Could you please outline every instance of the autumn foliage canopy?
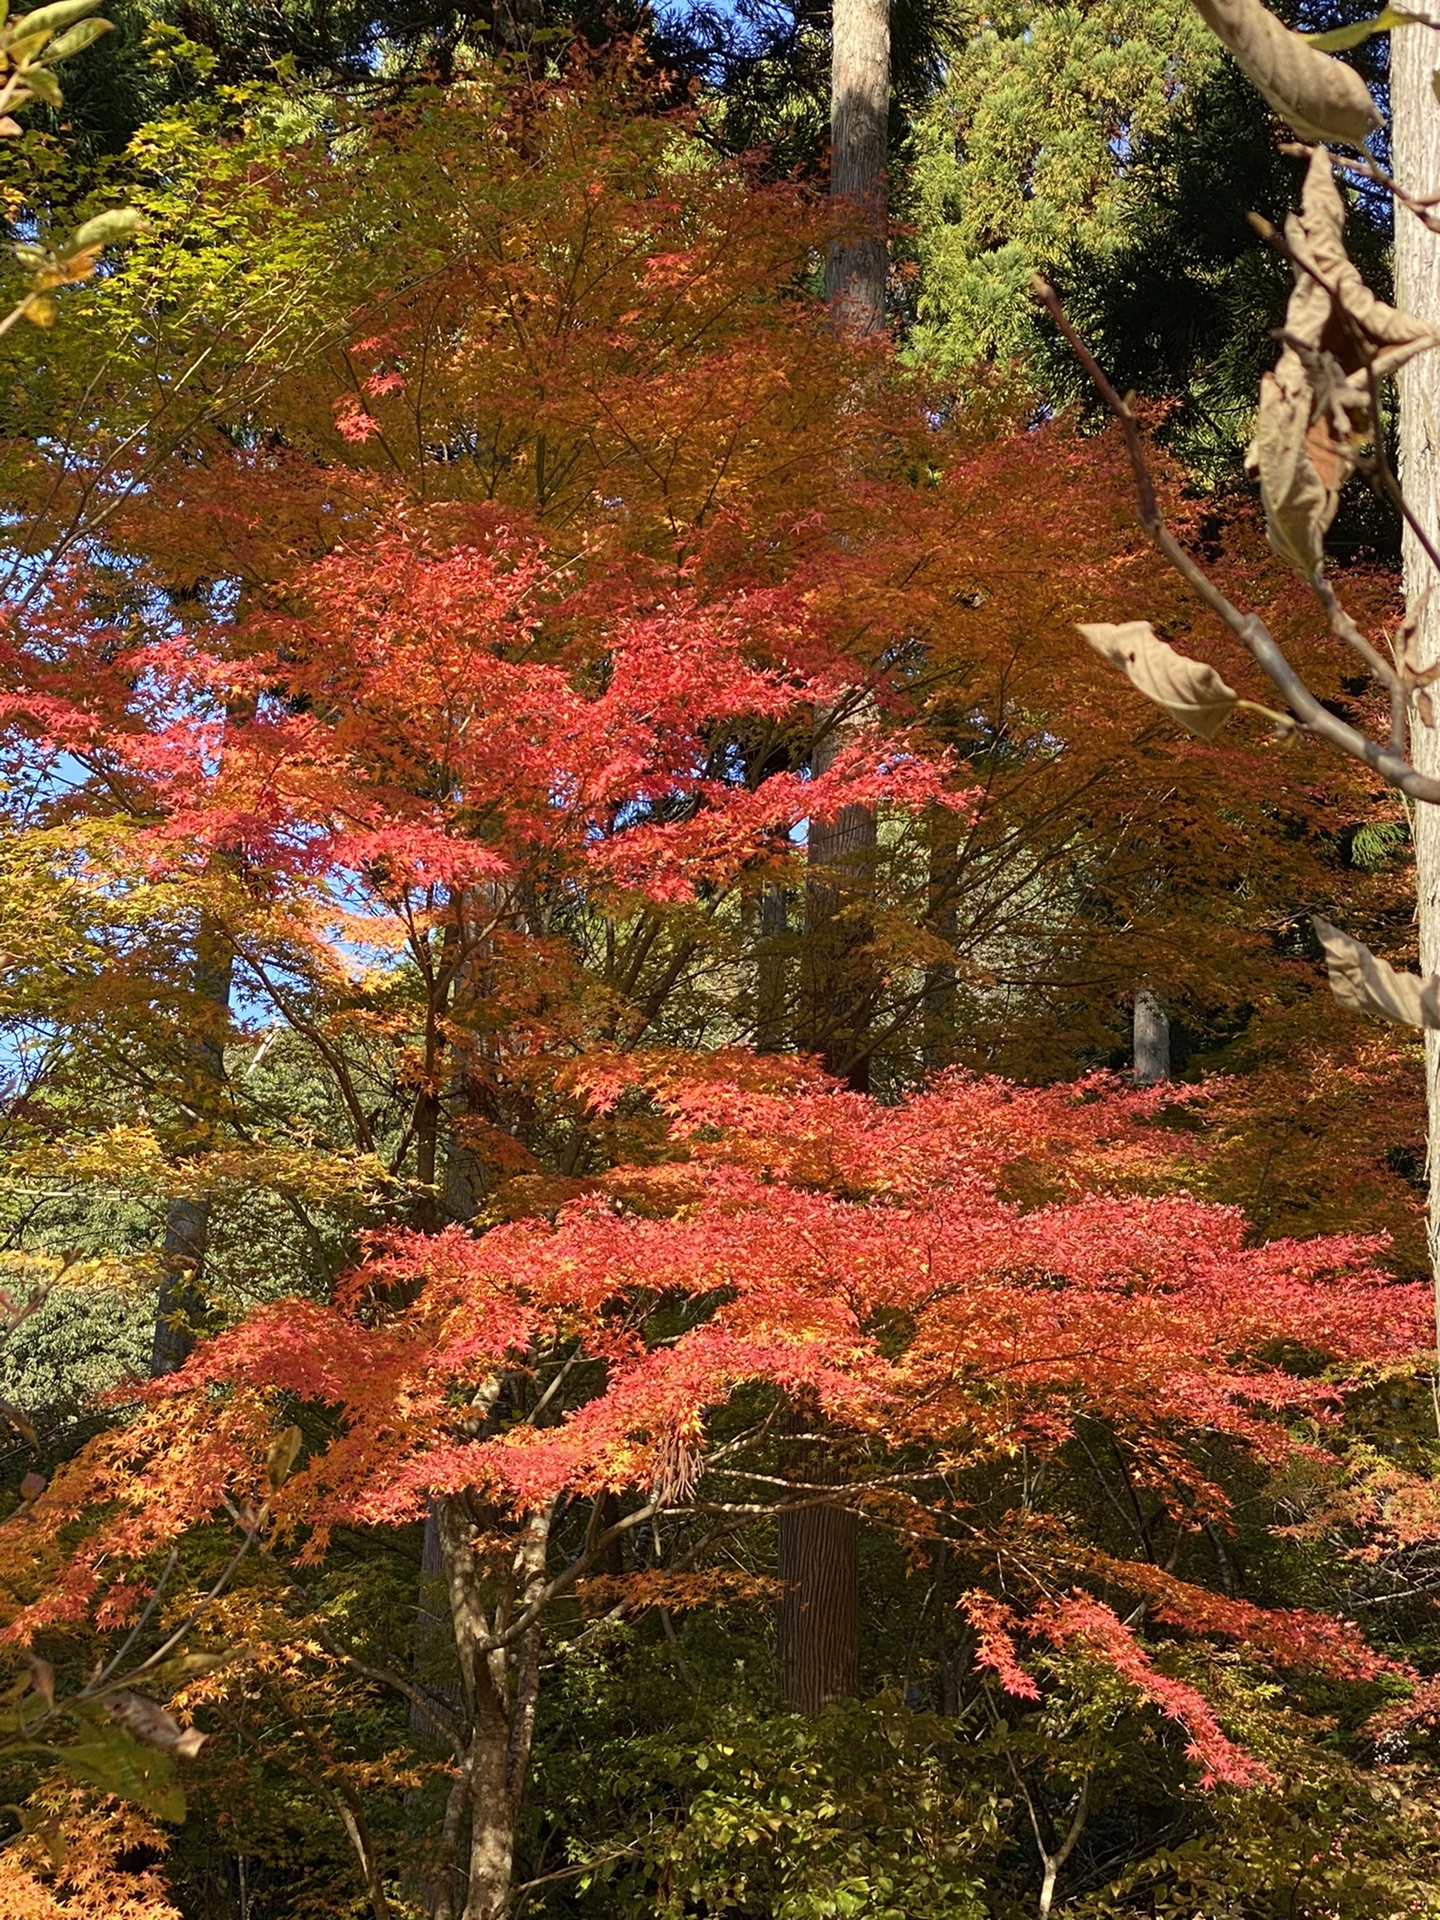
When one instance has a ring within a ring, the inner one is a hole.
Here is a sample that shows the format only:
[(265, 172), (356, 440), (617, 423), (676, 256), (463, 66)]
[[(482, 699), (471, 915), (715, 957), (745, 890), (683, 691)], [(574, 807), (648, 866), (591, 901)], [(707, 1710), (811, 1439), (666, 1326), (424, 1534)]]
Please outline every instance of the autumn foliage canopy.
[[(1402, 1700), (1416, 1674), (1314, 1575), (1294, 1603), (1233, 1570), (1242, 1537), (1266, 1567), (1289, 1551), (1365, 1555), (1418, 1477), (1347, 1450), (1349, 1410), (1407, 1394), (1432, 1337), (1432, 1299), (1381, 1228), (1414, 1234), (1414, 1195), (1378, 1141), (1373, 1087), (1407, 1083), (1361, 1036), (1326, 1056), (1335, 1106), (1373, 1190), (1365, 1219), (1336, 1231), (1353, 1180), (1318, 1147), (1292, 1190), (1234, 1172), (1304, 1074), (1314, 967), (1274, 937), (1322, 887), (1383, 921), (1394, 879), (1336, 854), (1374, 809), (1364, 774), (1289, 757), (1258, 725), (1206, 753), (1120, 700), (1071, 627), (1103, 588), (1112, 615), (1194, 620), (1132, 535), (1111, 441), (937, 392), (881, 342), (839, 338), (811, 283), (829, 228), (813, 194), (715, 152), (636, 74), (499, 70), (313, 127), (267, 172), (254, 127), (227, 135), (228, 165), (187, 189), (222, 239), (262, 253), (276, 207), (330, 223), (324, 275), (242, 407), (224, 366), (260, 364), (248, 308), (216, 322), (212, 400), (136, 479), (123, 434), (18, 462), (8, 499), (35, 531), (0, 615), (0, 721), (15, 920), (4, 1011), (17, 1035), (59, 1023), (59, 1064), (16, 1104), (12, 1168), (162, 1221), (141, 1254), (76, 1263), (94, 1292), (162, 1278), (173, 1364), (111, 1378), (84, 1437), (22, 1491), (0, 1530), (2, 1625), (23, 1700), (180, 1629), (146, 1684), (162, 1717), (84, 1699), (0, 1868), (0, 1914), (175, 1914), (159, 1862), (182, 1777), (219, 1825), (250, 1819), (252, 1717), (285, 1718), (376, 1916), (415, 1894), (414, 1859), (454, 1876), (468, 1838), (467, 1917), (508, 1912), (552, 1671), (617, 1633), (676, 1635), (672, 1616), (770, 1618), (784, 1515), (844, 1508), (900, 1593), (929, 1588), (1012, 1812), (1048, 1764), (1023, 1743), (1076, 1689), (1175, 1759), (1182, 1785), (1278, 1806), (1292, 1778), (1273, 1727), (1311, 1699)], [(1215, 1032), (1255, 1015), (1262, 1057), (1252, 1082), (1142, 1088), (1114, 1069), (1116, 1010), (1153, 976)], [(1305, 654), (1304, 608), (1245, 515), (1217, 516), (1170, 472), (1174, 509)], [(154, 378), (193, 393), (152, 306), (161, 233), (118, 265), (103, 298), (154, 322)], [(682, 1790), (627, 1848), (657, 1901), (688, 1898), (656, 1832), (701, 1833), (703, 1794)], [(401, 1631), (379, 1646), (373, 1569), (405, 1553)], [(818, 867), (816, 828), (879, 822), (861, 858)], [(1357, 569), (1353, 602), (1384, 617), (1388, 583)], [(93, 1828), (104, 1793), (125, 1801), (123, 1845)], [(1094, 1728), (1074, 1778), (1107, 1777)], [(49, 401), (81, 375), (57, 356)]]

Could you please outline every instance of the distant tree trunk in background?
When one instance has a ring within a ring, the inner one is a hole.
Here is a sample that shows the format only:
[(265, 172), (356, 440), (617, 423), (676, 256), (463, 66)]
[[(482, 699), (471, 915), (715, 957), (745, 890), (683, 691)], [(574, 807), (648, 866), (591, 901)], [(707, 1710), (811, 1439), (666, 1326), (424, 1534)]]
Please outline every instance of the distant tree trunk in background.
[(759, 939), (756, 958), (756, 1000), (755, 1043), (757, 1051), (767, 1053), (785, 1051), (789, 1038), (787, 1027), (787, 975), (788, 895), (782, 887), (767, 885), (761, 895), (759, 913)]
[[(150, 1372), (155, 1379), (181, 1367), (194, 1347), (196, 1322), (204, 1309), (204, 1268), (208, 1250), (211, 1204), (209, 1198), (174, 1198), (168, 1204), (162, 1252), (163, 1270), (156, 1306)], [(186, 1098), (200, 1117), (218, 1107), (224, 1086), (224, 1049), (227, 1036), (234, 960), (232, 950), (212, 915), (201, 913), (192, 975), (195, 1024), (186, 1048)]]
[[(874, 970), (866, 950), (870, 941), (877, 851), (877, 816), (870, 806), (848, 806), (829, 823), (810, 821), (807, 854), (805, 970), (807, 974), (801, 1040), (807, 1050), (818, 1054), (827, 1070), (842, 1078), (854, 1091), (867, 1092), (870, 1084), (870, 1057), (867, 1039), (876, 993)], [(833, 723), (818, 741), (810, 760), (813, 774), (826, 772), (844, 743), (845, 727)]]
[[(1391, 34), (1390, 74), (1394, 173), (1401, 190), (1428, 197), (1440, 191), (1440, 113), (1432, 83), (1436, 63), (1434, 39), (1426, 28), (1404, 27)], [(1440, 540), (1440, 359), (1433, 351), (1412, 359), (1400, 372), (1400, 478), (1411, 509), (1431, 541)], [(1434, 328), (1440, 328), (1440, 238), (1399, 205), (1395, 209), (1395, 271), (1397, 304)], [(1440, 972), (1440, 807), (1415, 802), (1410, 808), (1414, 842), (1421, 972)], [(1408, 525), (1403, 536), (1405, 594), (1410, 615), (1418, 622), (1417, 649), (1422, 666), (1440, 660), (1440, 580)], [(1426, 1032), (1430, 1247), (1433, 1272), (1440, 1287), (1440, 1034)], [(1417, 722), (1412, 726), (1410, 748), (1414, 766), (1432, 777), (1440, 773), (1440, 735)]]
[[(830, 197), (847, 224), (832, 242), (827, 259), (826, 292), (838, 328), (851, 335), (869, 335), (884, 326), (887, 255), (885, 227), (890, 58), (889, 0), (834, 0), (832, 18)], [(873, 808), (847, 807), (828, 827), (811, 822), (808, 848), (806, 1041), (857, 1090), (869, 1089), (870, 1058), (864, 1035), (875, 993), (868, 966), (854, 964), (854, 949), (868, 942), (868, 918), (861, 904), (873, 894), (878, 826)], [(820, 1504), (779, 1515), (780, 1663), (782, 1689), (790, 1707), (807, 1713), (859, 1691), (859, 1519), (843, 1506)], [(842, 742), (839, 728), (822, 729), (811, 771), (822, 772)], [(833, 1463), (834, 1453), (814, 1447), (802, 1478), (818, 1482), (817, 1456)]]
[[(957, 893), (961, 824), (951, 808), (931, 806), (927, 817), (928, 865), (926, 930), (953, 952), (958, 936), (959, 921)], [(944, 959), (926, 967), (922, 1038), (922, 1059), (927, 1072), (936, 1072), (952, 1064), (956, 1053), (955, 1034), (958, 976), (954, 960)]]
[(1171, 1078), (1170, 1023), (1162, 1001), (1147, 985), (1135, 993), (1133, 1015), (1133, 1067), (1135, 1080), (1143, 1086), (1167, 1082)]

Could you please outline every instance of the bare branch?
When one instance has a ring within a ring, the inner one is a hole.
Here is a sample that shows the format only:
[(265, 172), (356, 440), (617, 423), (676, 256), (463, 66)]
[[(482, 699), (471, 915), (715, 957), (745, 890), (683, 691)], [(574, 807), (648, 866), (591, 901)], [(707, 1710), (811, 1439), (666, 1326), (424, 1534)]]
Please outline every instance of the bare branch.
[(1116, 391), (1069, 320), (1054, 290), (1037, 275), (1032, 278), (1031, 294), (1050, 315), (1099, 395), (1122, 429), (1134, 479), (1140, 524), (1163, 556), (1203, 602), (1226, 625), (1281, 694), (1296, 725), (1367, 766), (1384, 781), (1413, 800), (1440, 804), (1440, 780), (1423, 775), (1393, 744), (1382, 745), (1330, 712), (1302, 680), (1258, 614), (1241, 612), (1182, 547), (1163, 519), (1134, 415)]

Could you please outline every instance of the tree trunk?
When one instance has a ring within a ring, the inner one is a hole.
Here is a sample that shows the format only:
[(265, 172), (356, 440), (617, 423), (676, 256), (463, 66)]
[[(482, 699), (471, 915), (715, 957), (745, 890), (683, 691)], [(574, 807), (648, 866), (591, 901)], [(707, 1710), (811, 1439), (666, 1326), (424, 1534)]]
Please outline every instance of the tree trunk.
[[(782, 1693), (794, 1711), (814, 1714), (835, 1700), (855, 1697), (860, 1689), (859, 1652), (858, 1521), (846, 1507), (822, 1503), (780, 1514), (778, 1570), (782, 1588), (777, 1629)], [(822, 1482), (828, 1476), (820, 1463), (830, 1457), (818, 1446), (808, 1449), (796, 1477)]]
[[(538, 1622), (499, 1645), (517, 1626), (544, 1583), (552, 1514), (550, 1506), (529, 1516), (520, 1527), (510, 1568), (496, 1583), (495, 1605), (487, 1611), (474, 1545), (482, 1529), (468, 1496), (444, 1496), (435, 1505), (461, 1677), (470, 1723), (470, 1739), (457, 1785), (463, 1787), (469, 1819), (469, 1845), (462, 1855), (460, 1822), (447, 1822), (450, 1858), (443, 1859), (433, 1912), (438, 1920), (502, 1920), (510, 1904), (516, 1825), (530, 1758), (539, 1681), (540, 1628)], [(463, 1893), (457, 1889), (457, 1872), (463, 1856)]]
[(1171, 1077), (1170, 1028), (1168, 1016), (1161, 1001), (1151, 988), (1144, 986), (1135, 993), (1133, 1015), (1133, 1067), (1135, 1081), (1141, 1085), (1152, 1085), (1168, 1081)]
[(767, 885), (761, 894), (759, 909), (759, 939), (756, 957), (756, 1005), (755, 1044), (757, 1052), (772, 1053), (784, 1051), (787, 1044), (787, 979), (788, 895), (782, 887)]
[[(869, 953), (877, 844), (877, 818), (872, 807), (846, 806), (829, 825), (810, 821), (807, 858), (805, 962), (808, 976), (804, 1017), (804, 1044), (855, 1091), (869, 1091), (870, 1061), (867, 1039), (878, 985)], [(843, 744), (844, 728), (832, 724), (817, 743), (812, 758), (813, 773), (824, 773)]]
[[(890, 42), (888, 0), (833, 0), (832, 23), (830, 196), (840, 225), (827, 254), (826, 296), (839, 331), (863, 337), (883, 327), (887, 262), (886, 237)], [(808, 851), (807, 924), (810, 979), (802, 1028), (805, 1045), (857, 1090), (869, 1090), (869, 1062), (864, 1030), (873, 1007), (874, 982), (855, 954), (868, 943), (862, 903), (873, 890), (877, 833), (874, 809), (851, 806), (828, 825), (811, 822)], [(811, 763), (815, 775), (829, 767), (844, 740), (845, 728), (831, 717), (822, 718)]]
[[(871, 969), (861, 949), (868, 943), (868, 903), (873, 896), (876, 818), (872, 808), (845, 808), (828, 828), (811, 821), (808, 851), (805, 961), (808, 977), (804, 1011), (804, 1043), (855, 1091), (868, 1092), (870, 1060), (864, 1037), (873, 998)], [(823, 1504), (782, 1511), (778, 1517), (779, 1651), (782, 1692), (796, 1711), (814, 1712), (836, 1698), (853, 1696), (859, 1689), (859, 1541), (857, 1516), (844, 1507)], [(820, 1480), (820, 1447), (796, 1448), (800, 1480)], [(812, 760), (816, 771), (823, 771), (835, 749), (823, 742)]]
[[(884, 324), (890, 47), (888, 0), (834, 0), (832, 19), (830, 197), (843, 224), (827, 252), (826, 293), (838, 329), (850, 335), (869, 336)], [(806, 912), (809, 980), (803, 1023), (807, 1043), (857, 1091), (869, 1091), (870, 1057), (865, 1038), (876, 990), (870, 967), (855, 952), (868, 944), (868, 919), (862, 904), (874, 893), (877, 817), (871, 808), (846, 808), (828, 827), (810, 823)], [(783, 1692), (793, 1709), (810, 1712), (859, 1690), (858, 1518), (845, 1508), (823, 1504), (779, 1515), (780, 1659)], [(822, 772), (841, 743), (840, 728), (821, 728), (811, 771)], [(818, 1478), (812, 1463), (804, 1477)]]
[[(175, 1198), (168, 1204), (162, 1252), (163, 1271), (156, 1306), (150, 1372), (156, 1378), (181, 1368), (194, 1346), (195, 1325), (204, 1309), (204, 1268), (208, 1247), (211, 1207), (209, 1198)], [(202, 1129), (219, 1104), (224, 1087), (224, 1055), (233, 973), (233, 952), (213, 916), (201, 912), (192, 978), (195, 1025), (186, 1046), (186, 1098)]]
[[(500, 1920), (509, 1907), (516, 1828), (529, 1761), (539, 1683), (539, 1623), (506, 1646), (494, 1646), (544, 1582), (551, 1512), (529, 1516), (519, 1530), (512, 1566), (499, 1580), (488, 1612), (474, 1550), (479, 1494), (432, 1497), (427, 1516), (412, 1667), (427, 1692), (467, 1730), (466, 1750), (446, 1807), (438, 1857), (406, 1874), (406, 1892), (439, 1920)], [(493, 1117), (487, 1043), (479, 1030), (481, 1012), (492, 989), (490, 928), (505, 909), (498, 889), (468, 889), (457, 902), (456, 937), (460, 947), (446, 1008), (451, 1036), (447, 1096), (436, 1104), (437, 1159), (443, 1132), (443, 1182), (439, 1210), (446, 1224), (472, 1222), (490, 1193), (488, 1169), (463, 1136), (465, 1119)], [(475, 1426), (488, 1431), (504, 1396), (498, 1381), (474, 1403)], [(417, 1707), (411, 1714), (411, 1731), (420, 1746), (436, 1746), (435, 1731)]]
[[(926, 930), (953, 952), (959, 932), (958, 889), (960, 821), (950, 808), (932, 806), (927, 814), (928, 868)], [(932, 963), (926, 968), (921, 1046), (923, 1063), (927, 1072), (937, 1072), (953, 1064), (956, 1054), (956, 1034), (958, 971), (952, 959)]]
[(828, 252), (825, 293), (841, 329), (860, 336), (876, 331), (883, 325), (887, 265), (886, 238), (890, 44), (888, 0), (834, 0), (832, 19), (830, 195), (843, 224)]
[[(1440, 193), (1440, 112), (1432, 86), (1436, 46), (1427, 28), (1403, 27), (1391, 34), (1391, 102), (1396, 184), (1414, 195)], [(1432, 542), (1440, 538), (1440, 358), (1432, 351), (1410, 361), (1400, 374), (1400, 478), (1412, 511)], [(1440, 238), (1398, 204), (1395, 210), (1395, 269), (1397, 304), (1440, 329)], [(1440, 971), (1440, 806), (1412, 804), (1421, 971)], [(1411, 617), (1418, 622), (1417, 645), (1422, 665), (1440, 660), (1440, 581), (1408, 526), (1403, 547), (1406, 598)], [(1430, 1205), (1429, 1215), (1432, 1270), (1440, 1284), (1440, 1034), (1426, 1032)], [(1440, 735), (1416, 723), (1412, 726), (1411, 757), (1417, 769), (1432, 776), (1440, 774)]]

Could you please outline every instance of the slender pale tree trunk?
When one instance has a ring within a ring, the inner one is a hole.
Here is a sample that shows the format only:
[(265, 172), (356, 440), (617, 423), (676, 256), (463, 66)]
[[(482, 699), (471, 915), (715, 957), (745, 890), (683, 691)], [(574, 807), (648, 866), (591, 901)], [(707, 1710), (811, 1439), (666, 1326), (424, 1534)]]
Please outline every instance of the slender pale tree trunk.
[(1133, 1065), (1135, 1081), (1143, 1086), (1169, 1081), (1171, 1076), (1170, 1025), (1165, 1008), (1157, 994), (1147, 985), (1136, 991), (1133, 1013)]
[[(1418, 25), (1391, 33), (1391, 96), (1395, 176), (1401, 189), (1420, 196), (1440, 193), (1440, 107), (1431, 83), (1437, 63), (1436, 37)], [(1400, 373), (1400, 478), (1411, 508), (1430, 540), (1440, 545), (1440, 356), (1430, 352), (1413, 359)], [(1395, 210), (1395, 263), (1397, 304), (1440, 330), (1440, 238), (1398, 204)], [(1421, 970), (1428, 974), (1440, 971), (1440, 807), (1417, 803), (1412, 808)], [(1440, 660), (1440, 579), (1409, 526), (1403, 536), (1405, 592), (1410, 615), (1418, 624), (1418, 652), (1422, 664)], [(1440, 1034), (1426, 1033), (1430, 1203), (1431, 1268), (1440, 1280)], [(1417, 723), (1412, 726), (1411, 758), (1422, 773), (1440, 775), (1440, 734)]]
[[(838, 328), (849, 335), (868, 335), (883, 327), (887, 261), (885, 224), (890, 55), (888, 0), (834, 0), (832, 22), (831, 121), (831, 196), (842, 224), (827, 256), (826, 293)], [(864, 1032), (874, 999), (870, 971), (853, 951), (869, 939), (863, 903), (873, 894), (877, 838), (875, 812), (852, 806), (826, 826), (811, 822), (806, 903), (808, 987), (802, 1024), (807, 1042), (857, 1090), (868, 1090), (870, 1063)], [(821, 1503), (780, 1514), (778, 1568), (782, 1582), (779, 1627), (781, 1685), (789, 1705), (810, 1712), (859, 1690), (859, 1574), (857, 1517), (843, 1506)], [(841, 728), (821, 728), (812, 770), (822, 773), (843, 741)], [(816, 1483), (822, 1457), (839, 1473), (830, 1448), (803, 1448), (800, 1477)]]
[(469, 1817), (469, 1845), (463, 1847), (463, 1820), (448, 1820), (446, 1838), (464, 1862), (464, 1893), (457, 1897), (453, 1862), (448, 1861), (434, 1912), (437, 1920), (503, 1920), (511, 1900), (516, 1826), (531, 1752), (539, 1687), (540, 1625), (523, 1626), (526, 1610), (544, 1586), (553, 1507), (549, 1505), (527, 1517), (517, 1537), (511, 1567), (498, 1580), (489, 1606), (475, 1547), (485, 1521), (468, 1496), (443, 1496), (435, 1505), (470, 1732), (452, 1801), (460, 1798)]

